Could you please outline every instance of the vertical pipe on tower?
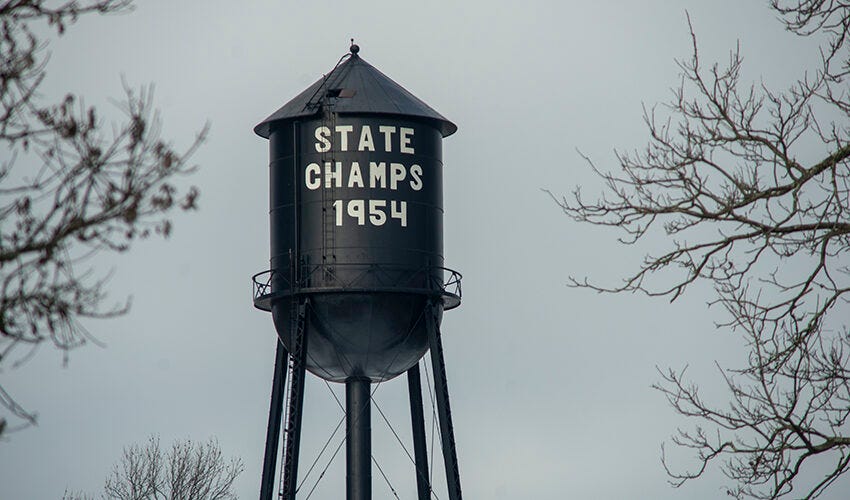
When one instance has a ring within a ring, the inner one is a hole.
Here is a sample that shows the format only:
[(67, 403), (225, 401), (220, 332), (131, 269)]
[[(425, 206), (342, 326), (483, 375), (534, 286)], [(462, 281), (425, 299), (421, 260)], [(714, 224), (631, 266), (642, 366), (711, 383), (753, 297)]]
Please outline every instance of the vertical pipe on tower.
[(363, 378), (351, 378), (346, 380), (346, 430), (347, 436), (346, 451), (347, 465), (346, 482), (347, 500), (371, 500), (371, 422), (370, 399), (370, 380)]

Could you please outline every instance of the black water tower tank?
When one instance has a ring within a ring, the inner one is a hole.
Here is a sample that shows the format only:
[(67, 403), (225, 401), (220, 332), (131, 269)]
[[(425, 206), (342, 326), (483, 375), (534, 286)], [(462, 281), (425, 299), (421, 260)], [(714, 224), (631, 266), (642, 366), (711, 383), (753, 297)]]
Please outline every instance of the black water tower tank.
[(254, 302), (258, 308), (271, 311), (278, 334), (291, 352), (298, 306), (309, 298), (305, 333), (307, 369), (323, 379), (340, 382), (350, 378), (368, 378), (373, 383), (392, 378), (412, 367), (429, 348), (424, 314), (430, 300), (441, 311), (460, 304), (460, 274), (443, 267), (442, 139), (456, 131), (456, 126), (361, 58), (355, 45), (333, 70), (255, 127), (255, 132), (270, 141), (270, 169), (271, 269), (254, 277)]

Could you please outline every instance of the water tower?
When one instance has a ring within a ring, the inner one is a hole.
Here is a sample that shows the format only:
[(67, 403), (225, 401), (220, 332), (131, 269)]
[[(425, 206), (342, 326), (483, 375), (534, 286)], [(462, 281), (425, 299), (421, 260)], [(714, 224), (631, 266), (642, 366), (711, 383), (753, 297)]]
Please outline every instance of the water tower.
[[(407, 373), (419, 500), (431, 498), (426, 449), (419, 360), (430, 349), (443, 453), (450, 500), (462, 499), (439, 325), (444, 311), (460, 305), (460, 274), (443, 266), (442, 139), (458, 130), (454, 124), (361, 58), (354, 44), (333, 70), (257, 125), (253, 131), (270, 142), (270, 189), (271, 269), (254, 276), (254, 306), (271, 312), (278, 337), (260, 500), (272, 500), (280, 429), (284, 425), (281, 499), (295, 500), (305, 372), (346, 385), (346, 487), (348, 500), (371, 499), (370, 385)], [(286, 376), (290, 377), (289, 399), (284, 404)]]

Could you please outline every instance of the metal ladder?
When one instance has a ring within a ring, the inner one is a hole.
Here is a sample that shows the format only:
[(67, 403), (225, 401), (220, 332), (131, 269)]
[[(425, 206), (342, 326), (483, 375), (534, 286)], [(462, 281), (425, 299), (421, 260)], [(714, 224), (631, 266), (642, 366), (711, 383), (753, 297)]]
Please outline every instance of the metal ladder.
[(291, 382), (288, 402), (284, 419), (285, 425), (283, 440), (283, 457), (281, 475), (281, 484), (278, 496), (283, 500), (294, 500), (297, 488), (297, 476), (305, 378), (307, 338), (305, 334), (307, 309), (310, 299), (293, 296), (291, 310), (291, 349), (289, 359), (289, 372), (291, 376)]
[(426, 307), (426, 317), (435, 390), (437, 402), (444, 460), (449, 500), (461, 500), (462, 496), (455, 438), (450, 405), (444, 356), (438, 318), (438, 306), (432, 302)]
[(322, 124), (331, 131), (331, 146), (328, 151), (321, 154), (322, 171), (322, 263), (325, 267), (325, 271), (332, 273), (332, 267), (327, 266), (336, 262), (335, 245), (336, 221), (337, 217), (334, 204), (336, 200), (336, 188), (334, 183), (328, 183), (328, 177), (325, 172), (326, 163), (330, 163), (331, 168), (335, 168), (335, 154), (336, 146), (334, 133), (336, 124), (336, 114), (331, 111), (330, 97), (325, 97), (322, 102)]

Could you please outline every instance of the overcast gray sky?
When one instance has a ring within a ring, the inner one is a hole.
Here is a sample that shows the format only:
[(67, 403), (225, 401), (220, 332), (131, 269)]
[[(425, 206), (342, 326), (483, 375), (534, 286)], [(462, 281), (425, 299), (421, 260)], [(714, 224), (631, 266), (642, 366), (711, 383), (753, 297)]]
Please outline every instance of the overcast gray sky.
[[(65, 488), (96, 493), (124, 447), (158, 433), (162, 440), (217, 438), (226, 454), (241, 456), (246, 466), (235, 487), (243, 500), (257, 497), (276, 339), (270, 315), (252, 308), (250, 276), (268, 267), (268, 147), (251, 128), (334, 66), (354, 37), (362, 57), (456, 123), (460, 130), (444, 141), (446, 265), (463, 273), (464, 304), (444, 316), (443, 333), (463, 489), (469, 499), (722, 499), (723, 478), (716, 474), (677, 490), (669, 487), (659, 460), (661, 445), (683, 422), (649, 386), (658, 379), (656, 367), (689, 367), (692, 376), (705, 383), (706, 398), (722, 398), (713, 361), (729, 365), (744, 355), (736, 336), (713, 329), (717, 311), (706, 308), (707, 293), (698, 287), (674, 304), (635, 295), (605, 296), (566, 287), (568, 275), (614, 280), (654, 247), (622, 248), (608, 232), (578, 225), (565, 218), (541, 188), (566, 194), (579, 184), (590, 194), (600, 187), (576, 149), (606, 168), (614, 168), (613, 148), (633, 149), (646, 142), (640, 107), (668, 99), (679, 78), (675, 59), (689, 56), (688, 10), (706, 61), (723, 61), (739, 39), (745, 59), (745, 76), (782, 87), (816, 56), (815, 46), (784, 32), (763, 1), (527, 1), (331, 2), (147, 0), (130, 15), (84, 18), (54, 43), (43, 94), (53, 99), (73, 91), (106, 110), (121, 93), (121, 74), (130, 85), (154, 83), (165, 136), (185, 146), (208, 119), (213, 126), (208, 141), (194, 158), (202, 169), (188, 181), (201, 187), (200, 212), (178, 217), (171, 239), (144, 241), (127, 254), (97, 260), (102, 269), (114, 268), (114, 300), (133, 294), (133, 313), (121, 319), (87, 323), (88, 330), (107, 345), (74, 350), (65, 368), (60, 354), (45, 346), (29, 363), (1, 375), (23, 404), (39, 412), (39, 425), (0, 442), (0, 499), (58, 499)], [(308, 467), (342, 414), (324, 384), (312, 376), (307, 386), (301, 464)], [(378, 414), (373, 412), (374, 454), (402, 499), (415, 497), (412, 466)], [(375, 397), (402, 436), (409, 436), (405, 380), (383, 383)], [(342, 498), (344, 453), (338, 457), (312, 498)], [(373, 470), (375, 498), (391, 498), (377, 470)], [(823, 499), (846, 498), (846, 479)], [(678, 465), (690, 464), (688, 455), (674, 450)]]

